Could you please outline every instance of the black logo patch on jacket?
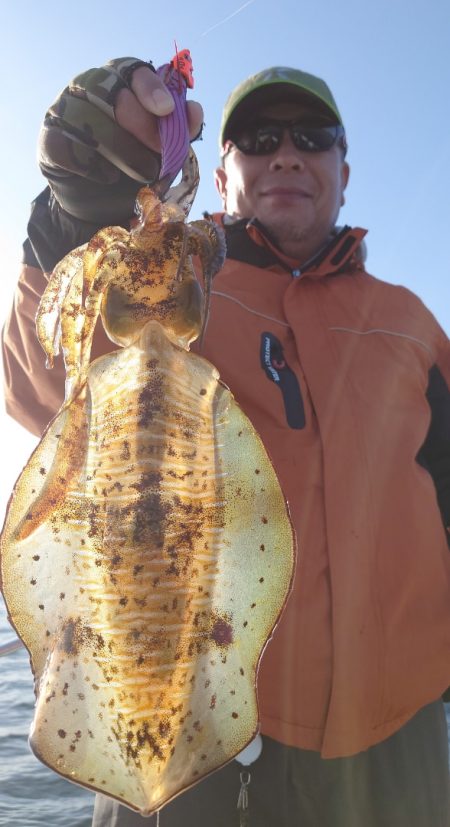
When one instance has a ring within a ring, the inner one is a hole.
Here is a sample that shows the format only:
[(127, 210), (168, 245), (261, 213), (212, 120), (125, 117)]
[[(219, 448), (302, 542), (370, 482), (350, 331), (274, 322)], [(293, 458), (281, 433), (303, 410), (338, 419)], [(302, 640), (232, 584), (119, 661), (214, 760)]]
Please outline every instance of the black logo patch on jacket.
[(302, 429), (306, 425), (304, 406), (299, 383), (295, 374), (285, 360), (282, 344), (276, 336), (269, 332), (263, 332), (261, 336), (260, 358), (262, 367), (266, 374), (267, 378), (277, 384), (282, 394), (288, 425), (294, 429)]

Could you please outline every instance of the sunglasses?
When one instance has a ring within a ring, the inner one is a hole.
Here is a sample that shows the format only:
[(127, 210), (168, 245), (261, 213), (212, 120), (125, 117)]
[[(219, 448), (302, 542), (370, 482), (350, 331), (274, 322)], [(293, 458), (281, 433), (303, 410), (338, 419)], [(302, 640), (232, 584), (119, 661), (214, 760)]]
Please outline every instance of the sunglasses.
[(345, 152), (347, 148), (344, 128), (340, 125), (318, 126), (311, 126), (298, 122), (273, 121), (266, 123), (247, 126), (235, 139), (226, 141), (223, 148), (222, 158), (234, 147), (244, 154), (249, 155), (269, 155), (277, 151), (282, 142), (284, 134), (287, 131), (293, 144), (298, 150), (306, 152), (323, 152), (331, 149), (338, 141)]

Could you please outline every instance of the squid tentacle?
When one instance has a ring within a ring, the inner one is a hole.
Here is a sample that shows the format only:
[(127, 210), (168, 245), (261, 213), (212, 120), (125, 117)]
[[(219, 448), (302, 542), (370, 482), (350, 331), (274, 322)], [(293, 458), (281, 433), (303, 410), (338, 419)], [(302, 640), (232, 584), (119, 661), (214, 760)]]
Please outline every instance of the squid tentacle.
[(59, 354), (61, 333), (60, 326), (60, 318), (61, 310), (72, 283), (83, 263), (84, 246), (73, 250), (69, 262), (65, 259), (58, 264), (50, 276), (48, 284), (41, 298), (36, 320), (37, 335), (47, 357), (47, 364), (49, 368), (53, 367), (53, 359)]
[(188, 227), (189, 239), (189, 253), (198, 255), (202, 266), (204, 283), (204, 305), (202, 325), (199, 337), (200, 348), (202, 346), (209, 315), (212, 279), (224, 264), (226, 252), (225, 234), (222, 228), (212, 221), (206, 220), (199, 220), (190, 223)]

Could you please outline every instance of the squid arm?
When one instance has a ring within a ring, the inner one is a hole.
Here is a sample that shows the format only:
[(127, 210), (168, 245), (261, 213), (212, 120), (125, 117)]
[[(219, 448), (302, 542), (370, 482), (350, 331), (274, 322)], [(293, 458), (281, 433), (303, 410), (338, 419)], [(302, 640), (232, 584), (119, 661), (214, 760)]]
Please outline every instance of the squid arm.
[(13, 536), (15, 542), (25, 540), (63, 506), (68, 488), (80, 478), (83, 470), (88, 440), (88, 420), (86, 406), (86, 386), (84, 386), (70, 404), (58, 414), (61, 426), (53, 461), (48, 469), (43, 466), (36, 470), (32, 457), (23, 473), (24, 478), (42, 477), (44, 481), (41, 489), (35, 498), (31, 499), (31, 505), (18, 523)]
[(191, 222), (188, 226), (189, 239), (188, 244), (188, 253), (198, 256), (202, 267), (205, 299), (202, 326), (199, 338), (199, 343), (201, 347), (209, 315), (209, 311), (212, 279), (224, 264), (226, 252), (225, 234), (221, 227), (209, 220), (199, 220)]

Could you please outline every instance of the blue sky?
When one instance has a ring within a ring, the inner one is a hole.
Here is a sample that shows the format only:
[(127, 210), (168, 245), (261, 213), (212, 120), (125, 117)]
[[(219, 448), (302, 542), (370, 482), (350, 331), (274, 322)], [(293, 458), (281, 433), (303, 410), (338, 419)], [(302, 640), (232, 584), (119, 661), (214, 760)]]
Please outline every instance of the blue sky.
[[(0, 239), (2, 247), (1, 318), (6, 316), (15, 282), (30, 200), (45, 186), (36, 164), (36, 139), (44, 111), (71, 77), (112, 57), (130, 55), (153, 60), (158, 66), (172, 57), (174, 39), (193, 54), (196, 84), (193, 96), (204, 105), (206, 126), (204, 141), (196, 147), (203, 179), (191, 217), (198, 217), (203, 209), (219, 209), (211, 174), (217, 162), (217, 135), (223, 102), (233, 86), (249, 74), (275, 64), (296, 66), (324, 77), (333, 90), (347, 128), (352, 175), (340, 221), (368, 228), (368, 270), (382, 279), (406, 285), (423, 299), (450, 334), (449, 244), (448, 240), (450, 177), (449, 53), (450, 7), (448, 0), (348, 0), (315, 2), (298, 0), (232, 0), (224, 5), (204, 0), (120, 3), (115, 0), (79, 0), (74, 5), (48, 0), (18, 0), (1, 11), (2, 82), (0, 92), (2, 119), (0, 150), (3, 161)], [(30, 444), (24, 432), (0, 418), (2, 440), (18, 463), (16, 477)]]

